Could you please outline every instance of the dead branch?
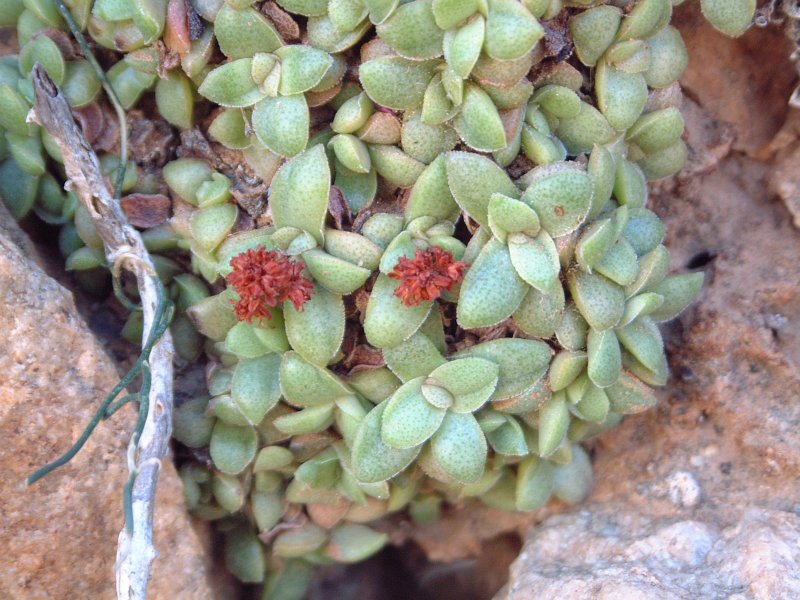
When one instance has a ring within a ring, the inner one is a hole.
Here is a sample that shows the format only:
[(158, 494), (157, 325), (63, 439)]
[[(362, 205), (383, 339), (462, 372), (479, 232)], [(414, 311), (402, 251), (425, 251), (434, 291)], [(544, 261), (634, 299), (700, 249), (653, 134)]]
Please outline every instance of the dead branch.
[[(40, 65), (35, 65), (32, 77), (36, 97), (35, 110), (38, 121), (55, 139), (62, 153), (69, 182), (92, 216), (93, 222), (105, 245), (107, 259), (114, 269), (126, 268), (136, 275), (144, 317), (143, 348), (157, 322), (157, 313), (163, 299), (163, 291), (156, 279), (153, 264), (138, 232), (129, 225), (118, 201), (113, 198), (102, 175), (97, 156), (74, 121), (69, 104), (56, 85)], [(117, 592), (119, 600), (145, 600), (152, 564), (157, 555), (153, 542), (153, 519), (157, 482), (162, 461), (166, 454), (171, 433), (173, 392), (173, 345), (168, 329), (153, 346), (143, 374), (151, 378), (149, 394), (141, 400), (140, 411), (147, 411), (140, 437), (132, 438), (129, 450), (129, 467), (134, 477), (130, 498), (131, 528), (124, 527), (119, 535), (117, 557)]]

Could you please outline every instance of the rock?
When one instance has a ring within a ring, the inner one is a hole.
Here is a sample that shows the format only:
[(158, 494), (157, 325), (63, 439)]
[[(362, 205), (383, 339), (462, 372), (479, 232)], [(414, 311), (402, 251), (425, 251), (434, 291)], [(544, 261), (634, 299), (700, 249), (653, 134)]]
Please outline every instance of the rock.
[[(80, 434), (100, 401), (120, 378), (114, 365), (78, 314), (71, 294), (48, 276), (31, 259), (26, 240), (0, 204), (0, 339), (0, 473), (0, 498), (0, 544), (7, 559), (0, 568), (0, 598), (115, 598), (115, 558), (117, 537), (122, 526), (122, 490), (127, 479), (126, 454), (129, 435), (135, 420), (133, 407), (124, 409), (111, 420), (101, 423), (82, 451), (67, 465), (27, 488), (24, 478), (65, 451)], [(170, 461), (165, 461), (159, 481), (155, 544), (159, 553), (149, 596), (155, 599), (203, 600), (221, 596), (211, 586), (208, 531), (193, 524), (184, 510), (181, 483)]]
[(521, 536), (534, 523), (563, 508), (562, 504), (555, 502), (544, 509), (530, 513), (512, 513), (498, 510), (476, 503), (467, 505), (446, 507), (439, 520), (421, 525), (415, 524), (406, 517), (394, 518), (381, 526), (390, 536), (390, 542), (398, 546), (411, 541), (422, 549), (429, 560), (436, 562), (451, 562), (479, 557), (484, 550), (487, 543), (504, 534), (515, 533)]
[(688, 598), (754, 598), (758, 600), (787, 600), (800, 597), (800, 578), (798, 574), (800, 523), (796, 515), (767, 510), (753, 509), (744, 513), (739, 523), (720, 529), (717, 524), (691, 520), (655, 519), (643, 512), (626, 513), (611, 509), (587, 510), (553, 517), (534, 530), (512, 571), (512, 581), (500, 597), (506, 600), (564, 600), (678, 600)]
[(667, 481), (670, 500), (675, 506), (684, 507), (693, 507), (700, 503), (702, 496), (702, 489), (696, 478), (690, 471), (679, 470), (670, 475)]
[(701, 15), (698, 2), (685, 2), (676, 8), (673, 23), (682, 32), (690, 58), (690, 64), (681, 81), (685, 92), (718, 118), (736, 125), (739, 134), (734, 144), (735, 149), (753, 155), (777, 133), (786, 118), (789, 98), (795, 85), (796, 73), (788, 59), (794, 48), (779, 26), (763, 29), (753, 28), (739, 38), (731, 39), (711, 28)]
[(793, 111), (785, 125), (768, 146), (762, 152), (775, 165), (769, 179), (770, 191), (779, 196), (793, 217), (795, 226), (800, 229), (800, 111)]

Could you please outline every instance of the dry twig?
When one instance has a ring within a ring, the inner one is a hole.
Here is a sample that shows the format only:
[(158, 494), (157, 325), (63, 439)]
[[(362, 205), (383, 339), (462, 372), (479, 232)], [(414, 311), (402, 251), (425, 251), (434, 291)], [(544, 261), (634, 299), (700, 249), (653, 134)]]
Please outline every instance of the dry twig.
[[(68, 102), (41, 66), (37, 64), (32, 76), (36, 97), (35, 108), (37, 119), (55, 139), (62, 153), (67, 176), (78, 196), (90, 212), (95, 226), (105, 245), (107, 259), (117, 273), (123, 267), (136, 275), (144, 317), (143, 357), (140, 366), (143, 377), (143, 390), (149, 385), (149, 393), (140, 398), (140, 424), (130, 442), (128, 460), (131, 472), (129, 504), (126, 508), (131, 520), (120, 532), (117, 555), (117, 593), (120, 600), (145, 600), (152, 564), (157, 554), (153, 545), (153, 517), (157, 482), (161, 463), (167, 452), (171, 431), (173, 387), (173, 347), (171, 337), (166, 327), (169, 318), (163, 286), (155, 275), (153, 264), (138, 232), (129, 225), (119, 204), (112, 196), (103, 178), (97, 156), (74, 121)], [(107, 405), (103, 410), (103, 418), (113, 412)]]

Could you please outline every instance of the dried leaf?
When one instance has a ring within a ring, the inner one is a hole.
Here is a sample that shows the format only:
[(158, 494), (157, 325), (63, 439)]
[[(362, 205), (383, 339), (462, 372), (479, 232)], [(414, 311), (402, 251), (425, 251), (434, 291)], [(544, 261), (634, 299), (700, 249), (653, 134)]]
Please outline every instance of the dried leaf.
[(123, 209), (129, 221), (133, 226), (141, 228), (150, 228), (155, 227), (165, 222), (170, 216), (172, 202), (167, 196), (160, 194), (149, 194), (133, 193), (122, 198), (121, 203)]

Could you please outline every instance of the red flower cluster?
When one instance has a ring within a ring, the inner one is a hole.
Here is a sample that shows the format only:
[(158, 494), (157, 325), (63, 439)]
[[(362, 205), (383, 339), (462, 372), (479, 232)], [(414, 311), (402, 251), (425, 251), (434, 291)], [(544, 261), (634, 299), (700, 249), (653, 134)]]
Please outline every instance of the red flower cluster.
[(388, 277), (401, 281), (400, 286), (395, 290), (395, 295), (401, 298), (407, 306), (414, 306), (423, 301), (437, 299), (441, 294), (441, 290), (451, 290), (454, 285), (462, 280), (467, 264), (459, 261), (455, 261), (452, 253), (434, 245), (425, 251), (417, 250), (414, 258), (401, 257)]
[(301, 310), (305, 302), (311, 298), (313, 283), (303, 275), (304, 263), (287, 257), (276, 251), (268, 251), (262, 245), (238, 255), (230, 261), (233, 271), (225, 278), (241, 298), (234, 306), (238, 320), (250, 322), (255, 318), (272, 318), (268, 308), (277, 306), (278, 302), (291, 301), (297, 310)]

